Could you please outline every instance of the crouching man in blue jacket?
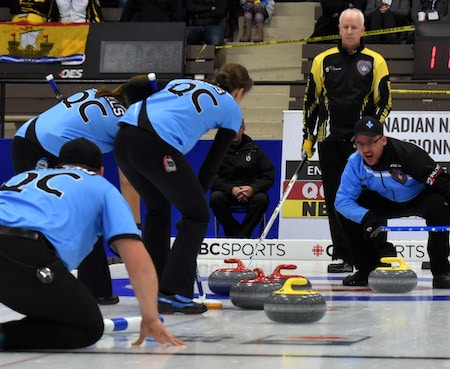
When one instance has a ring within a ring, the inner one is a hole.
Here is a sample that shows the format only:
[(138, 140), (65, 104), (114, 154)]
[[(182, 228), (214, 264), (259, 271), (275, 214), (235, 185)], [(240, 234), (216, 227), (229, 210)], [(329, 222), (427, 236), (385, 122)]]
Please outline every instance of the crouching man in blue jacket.
[[(340, 215), (340, 219), (348, 237), (353, 239), (351, 251), (357, 268), (357, 272), (344, 278), (342, 284), (350, 286), (361, 286), (368, 285), (368, 274), (380, 264), (380, 258), (386, 256), (395, 256), (395, 247), (386, 241), (379, 227), (385, 225), (386, 219), (413, 216), (422, 217), (428, 226), (450, 226), (449, 204), (450, 194), (450, 175), (422, 149), (414, 144), (383, 136), (383, 125), (374, 117), (366, 116), (355, 123), (353, 140), (357, 151), (350, 156), (346, 165), (336, 197), (335, 206)], [(433, 276), (433, 288), (450, 289), (449, 232), (429, 232), (427, 248)]]

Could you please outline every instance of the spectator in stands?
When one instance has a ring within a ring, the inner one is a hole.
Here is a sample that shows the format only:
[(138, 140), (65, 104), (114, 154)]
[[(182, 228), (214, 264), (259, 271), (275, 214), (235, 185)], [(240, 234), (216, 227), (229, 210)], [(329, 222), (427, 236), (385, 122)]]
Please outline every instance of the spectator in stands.
[(103, 22), (103, 16), (102, 14), (99, 0), (80, 0), (76, 1), (68, 0), (55, 0), (58, 11), (59, 19), (57, 19), (61, 22), (71, 22), (84, 23), (82, 22), (98, 23)]
[(221, 45), (224, 43), (225, 31), (225, 19), (228, 9), (228, 1), (220, 0), (187, 0), (186, 5), (189, 21), (187, 29), (187, 45), (194, 45), (206, 44), (210, 45)]
[[(225, 157), (214, 180), (211, 188), (210, 205), (217, 219), (222, 226), (226, 237), (233, 238), (250, 238), (254, 229), (267, 209), (269, 202), (267, 192), (272, 186), (274, 182), (275, 169), (273, 164), (264, 152), (248, 135), (244, 134), (245, 124), (243, 119), (242, 124)], [(231, 206), (243, 206), (249, 207), (244, 219), (241, 224), (233, 215), (231, 211)]]
[[(351, 139), (353, 135), (353, 126), (363, 115), (373, 115), (383, 123), (391, 109), (392, 101), (387, 63), (381, 55), (365, 47), (361, 40), (364, 32), (364, 15), (359, 9), (345, 9), (341, 14), (339, 27), (341, 38), (337, 46), (324, 51), (314, 58), (305, 91), (304, 104), (303, 127), (304, 137), (302, 150), (312, 157), (314, 144), (318, 141), (318, 150), (326, 205), (333, 247), (332, 260), (341, 259), (342, 263), (329, 264), (328, 272), (337, 272), (352, 271), (352, 264), (348, 238), (338, 218), (334, 203), (341, 176), (348, 158), (355, 150)], [(347, 285), (352, 285), (352, 275), (343, 282)]]
[[(319, 37), (324, 36), (339, 35), (339, 30), (338, 26), (340, 13), (348, 8), (355, 8), (359, 9), (364, 12), (366, 8), (367, 4), (367, 0), (356, 0), (352, 1), (344, 0), (321, 0), (322, 15), (318, 18), (314, 28), (313, 34), (309, 37)], [(329, 40), (320, 41), (324, 43), (329, 43)]]
[[(404, 26), (411, 23), (411, 4), (410, 0), (369, 0), (365, 11), (366, 23), (366, 31), (379, 30)], [(366, 43), (384, 43), (395, 44), (400, 43), (405, 33), (391, 33), (393, 34), (377, 35), (364, 38)]]
[(58, 22), (85, 22), (98, 23), (103, 21), (103, 17), (100, 5), (99, 0), (81, 0), (77, 1), (65, 0), (46, 0), (42, 1), (36, 0), (12, 0), (10, 4), (10, 11), (13, 16), (12, 19), (13, 22), (26, 21), (32, 23), (41, 23), (49, 21)]
[(9, 9), (12, 16), (11, 22), (16, 22), (43, 23), (52, 20), (57, 19), (58, 15), (54, 0), (45, 0), (41, 1), (37, 0), (11, 0), (9, 3)]
[(230, 39), (228, 40), (233, 41), (234, 37), (234, 32), (239, 29), (238, 20), (239, 22), (239, 17), (243, 14), (243, 10), (239, 0), (227, 0), (228, 4), (228, 11), (226, 16), (226, 20), (225, 39)]
[(412, 10), (411, 12), (413, 21), (416, 23), (423, 22), (434, 22), (438, 21), (441, 22), (450, 23), (450, 0), (412, 0)]
[(127, 0), (123, 9), (120, 21), (147, 22), (184, 22), (186, 19), (186, 12), (184, 4), (182, 0)]
[[(250, 42), (251, 40), (256, 43), (257, 42), (263, 42), (264, 36), (263, 28), (265, 23), (271, 22), (270, 21), (274, 11), (275, 5), (275, 0), (241, 0), (243, 8), (244, 14), (244, 29), (243, 34), (239, 41), (242, 42)], [(252, 24), (255, 23), (255, 33), (252, 40), (251, 34)]]

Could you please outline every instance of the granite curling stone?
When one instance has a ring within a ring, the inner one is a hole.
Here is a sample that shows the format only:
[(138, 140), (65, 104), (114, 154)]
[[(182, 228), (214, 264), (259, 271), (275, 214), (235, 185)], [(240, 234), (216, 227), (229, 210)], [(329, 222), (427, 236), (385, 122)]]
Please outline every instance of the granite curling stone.
[[(241, 280), (232, 286), (230, 292), (230, 301), (236, 306), (245, 309), (263, 310), (265, 302), (272, 292), (281, 288), (286, 280), (293, 277), (304, 278), (303, 276), (291, 275), (286, 275), (282, 273), (282, 270), (287, 269), (295, 269), (298, 267), (293, 264), (279, 264), (269, 276), (265, 276), (263, 270), (259, 268), (255, 268), (254, 270), (257, 274), (257, 278)], [(311, 283), (305, 278), (307, 281), (306, 285), (302, 285), (294, 286), (300, 289), (311, 289)]]
[[(371, 289), (376, 292), (387, 293), (404, 293), (412, 291), (417, 285), (417, 274), (408, 267), (402, 258), (394, 257), (385, 257), (381, 259), (381, 263), (391, 263), (391, 267), (378, 267), (369, 274), (368, 279), (368, 284)], [(395, 266), (392, 264), (398, 264)]]
[(257, 273), (257, 277), (253, 279), (248, 279), (240, 280), (231, 287), (230, 294), (230, 299), (233, 305), (240, 308), (245, 309), (263, 310), (265, 302), (272, 292), (282, 288), (282, 282), (278, 279), (274, 279), (264, 275), (263, 269), (258, 268), (253, 269)]
[(280, 288), (288, 278), (303, 278), (307, 280), (307, 281), (306, 285), (301, 285), (295, 286), (296, 288), (303, 289), (310, 289), (312, 286), (310, 281), (305, 277), (301, 275), (295, 275), (283, 274), (282, 270), (286, 269), (287, 270), (294, 270), (298, 267), (294, 264), (279, 264), (274, 270), (267, 278), (276, 279), (280, 281)]
[(295, 286), (303, 286), (308, 282), (303, 278), (290, 278), (284, 283), (282, 288), (274, 292), (269, 296), (264, 305), (264, 312), (269, 319), (276, 322), (289, 323), (311, 323), (322, 319), (326, 311), (326, 303), (324, 298), (316, 290), (304, 290), (295, 288)]
[(210, 290), (214, 293), (220, 295), (229, 296), (231, 288), (234, 284), (244, 279), (252, 279), (257, 277), (257, 273), (250, 269), (245, 268), (244, 264), (240, 259), (234, 258), (224, 259), (224, 263), (231, 264), (236, 263), (238, 265), (234, 268), (221, 268), (216, 270), (208, 276), (208, 285)]

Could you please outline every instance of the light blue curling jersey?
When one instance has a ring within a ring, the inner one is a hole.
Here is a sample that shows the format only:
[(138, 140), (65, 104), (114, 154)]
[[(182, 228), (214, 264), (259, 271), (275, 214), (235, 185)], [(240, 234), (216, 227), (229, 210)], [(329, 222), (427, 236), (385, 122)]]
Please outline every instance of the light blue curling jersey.
[(135, 126), (146, 126), (149, 122), (138, 122), (139, 114), (143, 103), (146, 103), (147, 117), (154, 129), (163, 140), (184, 154), (190, 151), (200, 138), (211, 129), (226, 128), (238, 132), (241, 125), (242, 115), (240, 107), (231, 95), (220, 87), (204, 81), (185, 79), (176, 79), (169, 82), (166, 87), (145, 100), (131, 105), (120, 121)]
[(94, 244), (102, 234), (109, 244), (113, 239), (128, 237), (139, 238), (139, 233), (130, 208), (125, 200), (116, 188), (109, 182), (101, 176), (77, 167), (70, 167), (58, 169), (47, 169), (27, 171), (14, 176), (0, 187), (0, 224), (13, 227), (21, 227), (42, 232), (55, 248), (58, 255), (69, 270), (76, 268), (80, 263), (92, 250)]
[[(100, 149), (102, 153), (107, 153), (112, 151), (114, 140), (119, 128), (117, 123), (127, 109), (122, 105), (113, 97), (95, 97), (96, 89), (90, 89), (75, 94), (65, 99), (39, 115), (38, 114), (35, 128), (38, 141), (45, 150), (58, 157), (60, 149), (64, 143), (77, 138), (83, 137), (95, 143)], [(32, 118), (21, 126), (15, 135), (20, 137), (24, 137), (28, 127), (35, 118)]]

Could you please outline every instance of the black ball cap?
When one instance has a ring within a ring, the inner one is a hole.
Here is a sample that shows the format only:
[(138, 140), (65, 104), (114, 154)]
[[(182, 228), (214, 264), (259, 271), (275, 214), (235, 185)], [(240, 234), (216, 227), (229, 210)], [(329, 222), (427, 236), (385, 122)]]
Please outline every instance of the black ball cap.
[(62, 146), (59, 155), (59, 164), (73, 164), (84, 165), (89, 167), (98, 169), (103, 166), (103, 159), (102, 154), (99, 148), (96, 144), (89, 140), (84, 138), (77, 138), (66, 143)]
[(353, 128), (354, 134), (352, 141), (354, 141), (357, 135), (363, 135), (373, 137), (383, 135), (383, 125), (377, 118), (370, 116), (366, 116), (361, 119), (357, 121)]

